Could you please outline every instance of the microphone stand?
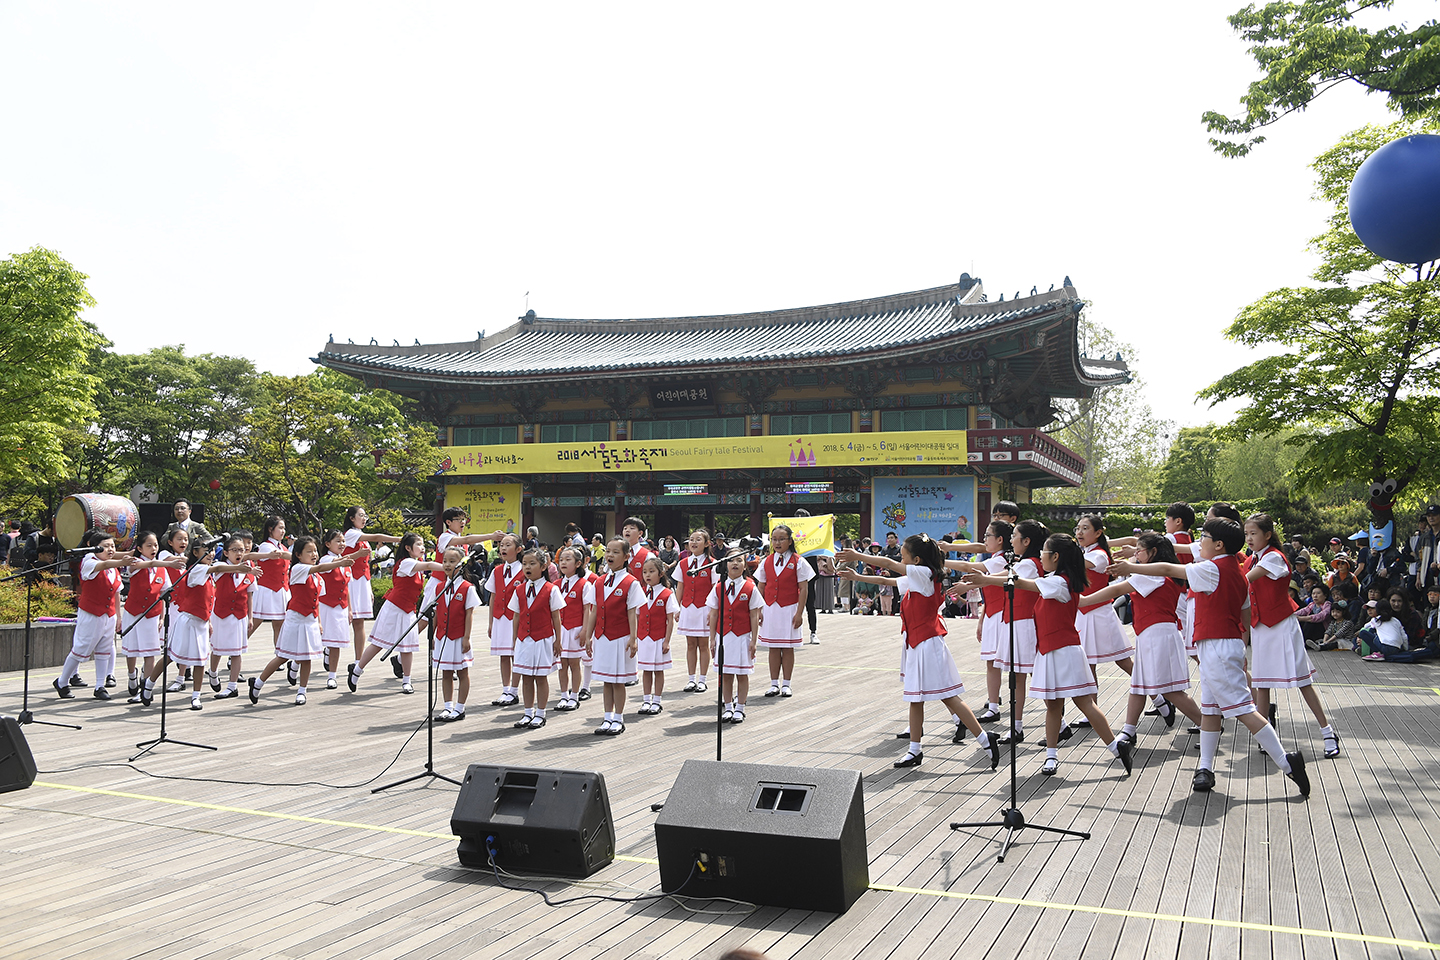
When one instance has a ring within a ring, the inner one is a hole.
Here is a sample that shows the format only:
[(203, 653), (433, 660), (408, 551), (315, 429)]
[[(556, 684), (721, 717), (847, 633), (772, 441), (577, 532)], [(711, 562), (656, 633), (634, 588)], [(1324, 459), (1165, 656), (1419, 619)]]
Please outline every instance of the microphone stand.
[[(372, 789), (371, 793), (375, 794), (391, 788), (426, 778), (440, 779), (457, 786), (461, 785), (460, 781), (436, 772), (434, 766), (433, 734), (434, 730), (434, 695), (436, 666), (432, 649), (425, 651), (428, 663), (427, 676), (427, 758), (423, 772)], [(392, 647), (392, 651), (397, 649), (402, 639), (422, 621), (429, 621), (433, 624), (432, 613), (446, 596), (453, 593), (454, 578), (447, 577), (446, 584), (427, 608), (421, 611)]]
[[(167, 684), (168, 669), (171, 659), (169, 655), (170, 637), (169, 604), (165, 604), (163, 616), (163, 641), (161, 654), (161, 671), (156, 681), (160, 686), (161, 709), (160, 714), (160, 732), (157, 738), (139, 742), (135, 745), (141, 751), (130, 757), (129, 762), (134, 762), (162, 744), (169, 743), (193, 748), (217, 751), (219, 747), (177, 740), (169, 737), (166, 731), (168, 696)], [(171, 584), (146, 608), (146, 612), (157, 604), (166, 601), (173, 592), (175, 584)], [(142, 612), (142, 617), (128, 628), (126, 634), (145, 618)], [(145, 677), (141, 678), (141, 693), (143, 696)], [(188, 575), (189, 567), (181, 576)], [(195, 669), (204, 669), (203, 665)]]
[[(33, 712), (28, 708), (29, 679), (32, 654), (32, 623), (33, 585), (39, 573), (45, 570), (55, 570), (69, 562), (69, 558), (61, 556), (54, 563), (33, 567), (23, 572), (0, 579), (0, 583), (11, 581), (22, 577), (26, 578), (26, 613), (24, 635), (25, 645), (22, 690), (22, 707), (16, 718), (20, 725), (38, 724), (69, 728), (76, 730), (83, 729), (80, 725), (35, 719)], [(67, 684), (70, 678), (65, 678)]]
[[(1010, 756), (1010, 787), (1009, 806), (1001, 810), (1001, 820), (982, 822), (954, 822), (949, 825), (952, 830), (987, 827), (1002, 828), (1007, 831), (996, 861), (1001, 864), (1020, 831), (1026, 828), (1089, 840), (1090, 833), (1026, 822), (1018, 803), (1017, 754), (1018, 745), (1012, 737)], [(1012, 731), (1016, 729), (1021, 710), (1017, 701), (1017, 691), (1015, 647), (1014, 602), (1016, 586), (1013, 562), (1008, 568), (1005, 589), (1009, 613), (1009, 686), (1011, 726)]]

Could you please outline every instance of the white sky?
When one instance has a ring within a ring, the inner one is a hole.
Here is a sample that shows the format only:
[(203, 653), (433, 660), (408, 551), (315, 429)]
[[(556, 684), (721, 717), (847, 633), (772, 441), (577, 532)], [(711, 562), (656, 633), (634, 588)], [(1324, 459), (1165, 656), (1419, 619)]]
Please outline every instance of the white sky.
[(1176, 4), (426, 3), (91, 4), (2, 1), (0, 5), (0, 86), (8, 92), (0, 157), (0, 256), (40, 245), (56, 249), (86, 274), (99, 305), (87, 315), (126, 353), (182, 342), (190, 351), (245, 355), (274, 373), (305, 372), (331, 332), (340, 340), (451, 342), (508, 326), (529, 304), (542, 316), (578, 318), (693, 315), (794, 307), (888, 294), (952, 282), (963, 271), (982, 277), (991, 300), (1072, 279), (1098, 319), (1136, 347), (1156, 413), (1187, 425), (1213, 418), (1192, 394), (1247, 358), (1219, 335), (1240, 307), (1272, 288), (1303, 283), (1314, 265), (1304, 242), (1324, 227), (1307, 163), (1349, 128), (1392, 119), (1379, 100), (1342, 89), (1269, 131), (1270, 142), (1242, 161), (1213, 155), (1199, 118), (1205, 108), (1231, 112), (1256, 71), (1225, 19), (1241, 0)]

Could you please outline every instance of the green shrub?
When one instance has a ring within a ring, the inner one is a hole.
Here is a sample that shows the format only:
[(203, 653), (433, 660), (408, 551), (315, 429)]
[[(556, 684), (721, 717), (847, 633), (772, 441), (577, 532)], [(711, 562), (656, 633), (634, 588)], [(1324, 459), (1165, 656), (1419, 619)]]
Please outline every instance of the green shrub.
[[(41, 580), (35, 584), (31, 606), (31, 613), (33, 618), (46, 617), (71, 618), (75, 616), (76, 608), (71, 591), (49, 580)], [(26, 602), (26, 587), (23, 579), (0, 584), (0, 624), (19, 624), (25, 622)]]
[(372, 576), (371, 584), (374, 601), (372, 609), (378, 614), (380, 607), (385, 595), (393, 587), (393, 578), (390, 576)]

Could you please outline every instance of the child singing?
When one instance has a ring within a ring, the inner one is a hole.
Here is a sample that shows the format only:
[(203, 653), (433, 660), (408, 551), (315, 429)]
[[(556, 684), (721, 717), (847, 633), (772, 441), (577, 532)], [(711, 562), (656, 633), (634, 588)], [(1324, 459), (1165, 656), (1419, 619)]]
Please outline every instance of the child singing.
[(749, 679), (753, 666), (764, 601), (757, 586), (745, 576), (746, 558), (741, 552), (728, 557), (726, 561), (726, 579), (714, 587), (708, 600), (711, 653), (720, 669), (724, 707), (721, 722), (740, 723), (744, 721)]
[(532, 547), (525, 550), (522, 556), (524, 582), (513, 591), (509, 608), (513, 617), (516, 639), (513, 669), (521, 678), (525, 709), (522, 719), (513, 725), (516, 729), (545, 727), (549, 690), (549, 674), (555, 671), (561, 653), (562, 639), (561, 612), (565, 605), (564, 595), (545, 578), (550, 559), (544, 550)]
[(756, 571), (756, 580), (763, 585), (765, 605), (759, 632), (759, 642), (769, 650), (770, 689), (763, 696), (788, 698), (792, 696), (791, 683), (795, 660), (795, 650), (804, 643), (801, 628), (809, 586), (808, 581), (814, 577), (814, 571), (794, 553), (793, 534), (787, 525), (776, 525), (770, 533), (771, 554), (762, 560)]
[(557, 586), (565, 602), (561, 615), (561, 649), (558, 685), (561, 691), (555, 710), (563, 712), (577, 710), (583, 674), (588, 672), (588, 664), (582, 664), (586, 657), (585, 648), (593, 629), (595, 617), (595, 583), (600, 579), (587, 570), (586, 551), (583, 547), (570, 546), (560, 549), (556, 560), (562, 579)]
[(141, 681), (138, 661), (143, 657), (143, 669), (148, 674), (163, 647), (161, 629), (164, 604), (157, 602), (170, 581), (169, 572), (183, 570), (185, 562), (181, 556), (163, 560), (158, 559), (159, 540), (154, 532), (143, 531), (137, 536), (135, 551), (137, 555), (130, 565), (133, 572), (130, 577), (129, 588), (121, 613), (121, 651), (127, 660), (129, 697), (137, 695)]
[[(250, 586), (254, 583), (258, 571), (252, 565), (244, 564), (241, 559), (247, 552), (243, 538), (231, 535), (224, 543), (224, 554), (228, 565), (234, 567), (246, 566), (250, 573), (222, 572), (216, 565), (211, 568), (215, 591), (215, 598), (210, 619), (211, 639), (209, 678), (216, 700), (237, 698), (243, 655), (248, 652)], [(221, 693), (218, 669), (221, 657), (229, 657), (229, 678), (226, 690)]]
[(513, 615), (510, 609), (510, 601), (513, 591), (525, 578), (518, 558), (521, 542), (515, 534), (505, 534), (499, 539), (497, 547), (502, 562), (492, 568), (486, 586), (491, 596), (488, 631), (490, 656), (499, 657), (502, 693), (491, 702), (497, 706), (512, 706), (519, 702), (512, 672), (515, 643)]
[[(344, 546), (341, 555), (355, 555), (355, 561), (350, 569), (349, 594), (348, 604), (355, 659), (362, 657), (365, 640), (365, 621), (373, 619), (373, 596), (370, 563), (370, 543), (398, 544), (402, 538), (384, 534), (364, 532), (369, 517), (363, 507), (353, 506), (347, 509), (343, 530)], [(331, 679), (338, 668), (338, 654), (334, 654), (335, 659), (330, 663)], [(334, 689), (334, 684), (327, 681), (327, 688)]]
[(289, 661), (300, 665), (295, 701), (297, 705), (305, 705), (308, 681), (313, 660), (321, 656), (324, 648), (319, 623), (320, 596), (324, 587), (321, 576), (333, 570), (350, 567), (354, 561), (352, 557), (340, 558), (328, 563), (319, 563), (319, 550), (315, 538), (302, 535), (292, 546), (289, 574), (289, 596), (286, 615), (277, 644), (275, 657), (268, 663), (259, 676), (250, 678), (249, 695), (252, 704), (258, 703), (259, 693), (266, 679), (281, 665)]
[(352, 624), (355, 613), (351, 606), (354, 594), (351, 588), (355, 568), (363, 562), (368, 565), (370, 553), (368, 542), (360, 541), (354, 550), (345, 546), (346, 532), (332, 529), (325, 534), (325, 552), (321, 559), (323, 565), (332, 564), (346, 556), (352, 559), (352, 567), (334, 566), (320, 574), (323, 588), (320, 598), (319, 621), (323, 651), (322, 664), (327, 673), (326, 690), (333, 690), (338, 688), (337, 673), (342, 651), (352, 640)]
[(394, 650), (402, 659), (402, 694), (414, 693), (410, 677), (414, 653), (418, 650), (421, 627), (416, 621), (417, 607), (423, 588), (424, 573), (444, 570), (443, 564), (423, 560), (425, 545), (419, 534), (409, 533), (402, 538), (399, 548), (401, 559), (395, 566), (392, 584), (382, 603), (364, 653), (358, 663), (350, 663), (347, 668), (347, 684), (350, 691), (355, 693), (365, 668), (378, 654)]
[(105, 688), (105, 681), (112, 669), (116, 628), (117, 600), (120, 582), (119, 570), (131, 564), (131, 557), (117, 558), (113, 538), (93, 530), (86, 538), (99, 548), (99, 552), (86, 554), (80, 564), (79, 598), (71, 651), (63, 665), (61, 675), (52, 684), (61, 699), (73, 698), (69, 685), (70, 678), (76, 676), (81, 661), (94, 659), (96, 670), (94, 698), (108, 701), (112, 698)]
[(625, 684), (636, 680), (636, 657), (638, 650), (638, 609), (644, 602), (644, 593), (635, 578), (627, 572), (629, 545), (626, 540), (617, 538), (607, 544), (605, 552), (606, 576), (595, 588), (596, 614), (594, 631), (587, 649), (593, 657), (593, 673), (604, 685), (605, 719), (595, 731), (595, 735), (616, 736), (625, 730), (623, 714), (626, 697)]
[(662, 700), (666, 670), (671, 668), (670, 643), (680, 605), (666, 583), (664, 561), (657, 556), (652, 556), (646, 560), (642, 569), (645, 591), (645, 602), (637, 613), (638, 629), (637, 665), (642, 674), (643, 703), (637, 712), (649, 715), (663, 712)]
[[(433, 652), (434, 666), (441, 671), (444, 709), (437, 719), (443, 722), (456, 722), (464, 719), (470, 684), (469, 670), (473, 662), (470, 634), (473, 626), (474, 611), (480, 604), (479, 591), (459, 573), (467, 552), (460, 546), (450, 546), (442, 554), (447, 581), (439, 596), (434, 615), (435, 635)], [(458, 684), (458, 696), (452, 696)]]
[(687, 542), (689, 555), (681, 559), (677, 566), (680, 603), (677, 625), (679, 633), (686, 637), (686, 657), (688, 680), (683, 688), (685, 692), (706, 692), (709, 663), (708, 612), (707, 601), (720, 576), (715, 567), (710, 565), (709, 554), (711, 539), (707, 529), (698, 528), (691, 533)]

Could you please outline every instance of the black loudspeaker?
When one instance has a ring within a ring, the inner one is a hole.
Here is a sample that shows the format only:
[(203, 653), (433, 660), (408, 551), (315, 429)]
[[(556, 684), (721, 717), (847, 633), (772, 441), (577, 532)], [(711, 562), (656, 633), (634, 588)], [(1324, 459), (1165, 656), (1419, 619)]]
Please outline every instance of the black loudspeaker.
[(14, 717), (0, 717), (0, 793), (28, 788), (34, 781), (37, 771), (34, 759), (20, 725)]
[(466, 866), (488, 869), (491, 849), (497, 865), (513, 873), (586, 877), (614, 861), (615, 834), (603, 775), (592, 772), (472, 764), (467, 769), (451, 819), (452, 832), (459, 837), (458, 858)]
[(683, 766), (654, 826), (663, 890), (698, 897), (726, 897), (765, 905), (844, 913), (869, 886), (868, 861), (860, 771), (688, 760)]

